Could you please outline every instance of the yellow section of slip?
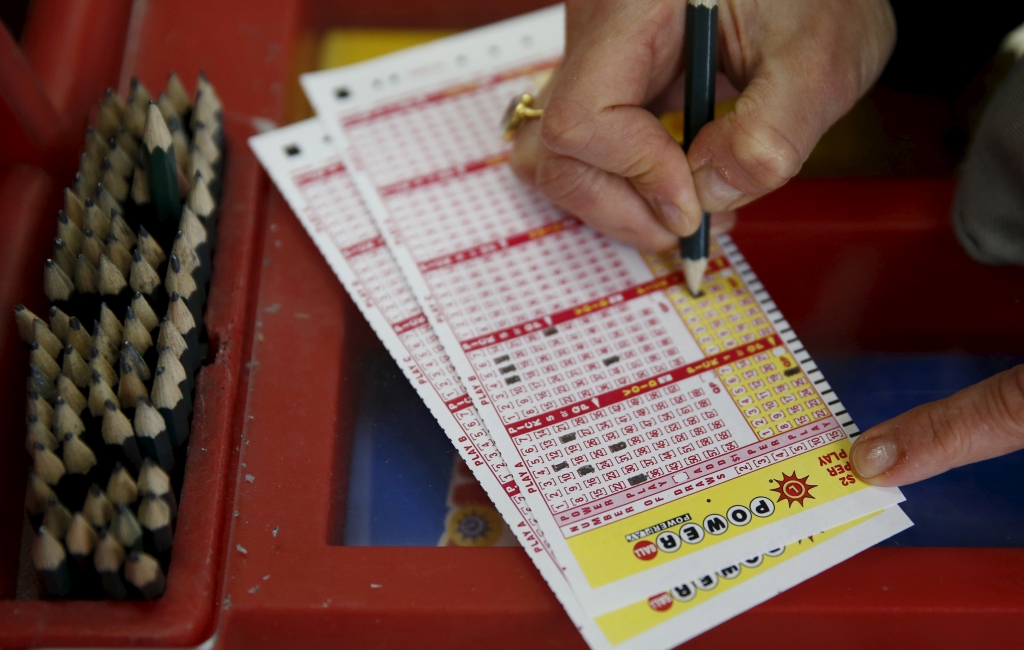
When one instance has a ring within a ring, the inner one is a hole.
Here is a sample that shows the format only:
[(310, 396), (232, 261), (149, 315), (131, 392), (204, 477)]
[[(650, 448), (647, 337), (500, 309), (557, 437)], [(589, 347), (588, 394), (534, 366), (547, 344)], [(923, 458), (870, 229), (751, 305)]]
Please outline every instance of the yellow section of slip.
[(874, 513), (864, 517), (801, 540), (794, 544), (759, 555), (690, 583), (682, 583), (648, 599), (599, 616), (596, 621), (612, 645), (617, 645), (708, 602), (751, 579), (787, 562), (808, 550), (830, 540), (881, 513)]
[(851, 442), (845, 438), (737, 477), (709, 473), (703, 480), (714, 484), (686, 496), (683, 485), (650, 497), (655, 504), (660, 497), (665, 504), (569, 538), (567, 542), (592, 587), (596, 588), (670, 562), (688, 554), (702, 551), (722, 542), (748, 533), (868, 487), (845, 469)]
[(434, 40), (456, 32), (447, 30), (398, 30), (376, 29), (338, 29), (325, 32), (321, 41), (318, 68), (327, 69), (355, 63)]

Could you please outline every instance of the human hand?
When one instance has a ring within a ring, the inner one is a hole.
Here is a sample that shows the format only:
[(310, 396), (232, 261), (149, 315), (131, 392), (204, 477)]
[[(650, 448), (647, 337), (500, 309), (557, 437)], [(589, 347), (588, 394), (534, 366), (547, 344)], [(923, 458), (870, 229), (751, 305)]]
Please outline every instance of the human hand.
[(1024, 365), (1019, 365), (942, 400), (920, 406), (864, 432), (854, 443), (851, 453), (855, 473), (868, 482), (879, 486), (895, 486), (916, 482), (956, 467), (991, 458), (1024, 448)]
[(732, 112), (702, 128), (686, 156), (653, 114), (643, 108), (658, 99), (681, 73), (685, 0), (568, 0), (566, 52), (562, 63), (535, 103), (545, 109), (541, 119), (524, 122), (517, 133), (510, 162), (518, 177), (540, 189), (549, 199), (603, 233), (633, 245), (652, 250), (668, 249), (698, 228), (702, 210), (713, 212), (732, 210), (784, 184), (797, 173), (821, 135), (875, 82), (895, 42), (895, 22), (887, 0), (719, 0), (719, 66), (741, 94)]

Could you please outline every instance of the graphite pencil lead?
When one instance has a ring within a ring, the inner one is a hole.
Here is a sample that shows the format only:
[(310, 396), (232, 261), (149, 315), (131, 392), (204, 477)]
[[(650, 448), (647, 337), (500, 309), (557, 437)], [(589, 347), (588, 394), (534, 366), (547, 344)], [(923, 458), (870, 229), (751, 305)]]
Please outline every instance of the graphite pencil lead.
[(54, 431), (57, 437), (61, 439), (68, 435), (78, 436), (85, 432), (85, 426), (82, 420), (72, 406), (59, 395), (55, 402), (55, 414)]
[(166, 261), (167, 257), (162, 247), (150, 233), (144, 227), (140, 227), (138, 237), (137, 248), (152, 268), (156, 271)]
[(33, 455), (36, 443), (41, 444), (49, 450), (54, 451), (59, 446), (59, 442), (50, 429), (42, 423), (36, 415), (28, 415), (27, 419), (26, 448), (29, 454)]
[(190, 101), (189, 96), (180, 78), (174, 70), (169, 73), (165, 91), (167, 96), (171, 102), (177, 115), (182, 116), (186, 114), (190, 107)]
[(158, 598), (164, 593), (166, 586), (166, 578), (158, 561), (149, 554), (138, 551), (133, 551), (126, 560), (124, 572), (127, 580), (140, 591), (147, 600), (153, 600)]
[(63, 540), (66, 536), (67, 532), (72, 520), (72, 514), (68, 508), (61, 503), (57, 496), (51, 496), (48, 502), (44, 514), (42, 525), (58, 540)]
[(83, 231), (84, 237), (82, 247), (82, 253), (93, 266), (98, 266), (100, 256), (107, 253), (106, 244), (88, 227)]
[[(48, 299), (52, 302), (65, 302), (69, 300), (76, 289), (75, 285), (71, 278), (59, 265), (50, 258), (44, 264), (44, 291)], [(76, 263), (75, 273), (77, 277), (77, 261)]]
[(96, 267), (85, 255), (80, 253), (77, 257), (76, 262), (76, 267), (74, 279), (74, 287), (77, 292), (83, 294), (94, 294), (98, 293), (99, 274)]
[(111, 387), (103, 378), (100, 373), (94, 370), (92, 375), (88, 399), (88, 403), (90, 414), (94, 417), (98, 418), (103, 417), (106, 401), (114, 401), (115, 404), (120, 404), (119, 400)]
[(65, 350), (61, 372), (66, 377), (79, 389), (84, 389), (88, 387), (91, 372), (88, 364), (85, 360), (71, 344), (65, 345)]
[(64, 209), (63, 211), (78, 228), (84, 227), (85, 207), (83, 201), (69, 188), (64, 188)]
[(140, 355), (145, 354), (153, 344), (153, 340), (149, 330), (139, 319), (135, 312), (129, 307), (126, 311), (124, 333), (124, 337), (125, 341), (133, 345)]
[(38, 317), (30, 310), (22, 304), (17, 304), (14, 309), (15, 318), (19, 336), (24, 343), (30, 344), (36, 341), (33, 331), (33, 323)]
[(126, 279), (129, 277), (132, 260), (131, 255), (128, 248), (111, 232), (106, 240), (107, 254), (110, 259)]
[(92, 483), (89, 488), (84, 502), (82, 512), (91, 525), (98, 529), (105, 529), (113, 517), (114, 509), (113, 505), (99, 485)]
[(52, 258), (69, 279), (74, 274), (75, 268), (75, 257), (62, 239), (57, 236), (54, 240), (53, 254)]
[(137, 206), (143, 206), (150, 203), (150, 196), (148, 175), (142, 167), (136, 167), (133, 174), (130, 196)]
[(69, 321), (69, 327), (68, 344), (72, 345), (86, 360), (90, 358), (93, 345), (93, 339), (79, 321), (77, 317), (71, 317)]
[(151, 371), (141, 355), (131, 341), (126, 340), (122, 346), (121, 353), (121, 363), (131, 365), (134, 371), (141, 377), (144, 382), (148, 382), (151, 378)]
[(113, 599), (125, 599), (129, 594), (120, 574), (126, 555), (125, 550), (112, 534), (102, 528), (98, 533), (98, 537), (93, 557), (94, 567), (99, 575), (104, 589), (108, 596)]
[(115, 341), (121, 341), (123, 333), (123, 326), (114, 313), (105, 302), (100, 305), (100, 316), (99, 321), (101, 328), (108, 337)]
[(34, 317), (32, 325), (32, 333), (34, 342), (38, 344), (51, 358), (55, 359), (59, 356), (63, 349), (62, 343), (46, 324), (46, 323), (37, 317)]
[(140, 292), (135, 291), (130, 307), (144, 327), (151, 333), (159, 327), (159, 320), (155, 312), (146, 297)]
[[(56, 385), (58, 397), (64, 400), (71, 410), (80, 416), (85, 410), (88, 404), (87, 399), (80, 389), (76, 386), (72, 380), (63, 375), (57, 379)], [(56, 414), (54, 418), (54, 424), (56, 421)]]
[(40, 347), (39, 343), (33, 343), (29, 345), (29, 355), (30, 363), (38, 367), (43, 374), (51, 381), (55, 381), (61, 370), (60, 365), (56, 362), (52, 356)]
[(107, 497), (114, 506), (129, 506), (135, 503), (138, 498), (138, 489), (136, 483), (126, 468), (120, 462), (116, 462), (107, 484), (106, 491)]
[(136, 246), (137, 238), (134, 232), (118, 210), (114, 210), (111, 214), (111, 231), (126, 248), (130, 250)]
[(66, 560), (66, 553), (62, 543), (50, 533), (47, 528), (41, 527), (33, 542), (31, 553), (32, 561), (40, 581), (45, 596), (57, 598), (69, 596), (71, 589), (70, 576)]
[(34, 364), (30, 364), (28, 376), (26, 380), (26, 386), (27, 390), (37, 392), (45, 399), (52, 402), (56, 399), (57, 395), (55, 384), (46, 377)]
[(52, 405), (37, 393), (33, 391), (28, 391), (27, 395), (26, 414), (27, 417), (35, 416), (48, 428), (52, 427), (54, 420), (54, 411)]
[[(63, 240), (76, 257), (80, 251), (83, 237), (81, 228), (79, 224), (69, 218), (68, 214), (63, 210), (58, 212), (57, 219), (58, 223), (57, 236)], [(84, 222), (85, 211), (83, 202), (83, 207), (81, 217), (83, 226)]]
[(135, 516), (127, 505), (123, 504), (117, 504), (115, 508), (115, 513), (110, 525), (110, 531), (119, 542), (127, 549), (142, 549), (142, 530)]
[(105, 240), (110, 233), (111, 225), (111, 221), (110, 214), (99, 205), (91, 200), (85, 202), (86, 209), (85, 220), (85, 227), (93, 232), (98, 239)]
[(33, 471), (39, 478), (52, 487), (56, 486), (64, 475), (66, 471), (63, 461), (51, 450), (39, 443), (34, 444), (33, 461)]
[(95, 202), (99, 207), (108, 217), (112, 219), (114, 211), (120, 212), (123, 209), (121, 204), (102, 183), (98, 183), (95, 190), (96, 198)]
[(91, 381), (92, 373), (98, 373), (105, 383), (112, 387), (118, 383), (118, 376), (116, 371), (107, 359), (94, 347), (92, 358), (89, 363), (90, 374), (88, 379)]
[(61, 343), (67, 345), (70, 327), (70, 319), (68, 315), (55, 305), (50, 307), (49, 314), (49, 326), (51, 330)]

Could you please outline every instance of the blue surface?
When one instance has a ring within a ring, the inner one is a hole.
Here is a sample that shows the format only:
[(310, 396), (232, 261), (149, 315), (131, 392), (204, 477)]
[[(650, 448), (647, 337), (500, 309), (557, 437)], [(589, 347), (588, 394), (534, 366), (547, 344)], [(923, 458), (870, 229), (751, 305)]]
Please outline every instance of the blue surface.
[(383, 353), (371, 357), (361, 378), (362, 394), (354, 430), (344, 538), (344, 545), (399, 546), (436, 546), (443, 532), (447, 510), (446, 501), (455, 450), (432, 415), (390, 357)]
[[(454, 449), (422, 402), (391, 359), (381, 354), (366, 365), (363, 394), (355, 430), (345, 536), (346, 545), (435, 546), (442, 532)], [(1004, 547), (1024, 546), (1024, 495), (1017, 478), (1024, 475), (1024, 451), (954, 470), (903, 489), (908, 501), (902, 506), (916, 525), (887, 541), (885, 545)], [(925, 355), (866, 355), (816, 358), (817, 363), (862, 430), (926, 402), (940, 399), (1024, 360), (1024, 359), (946, 354)]]
[[(907, 500), (901, 507), (916, 525), (886, 541), (883, 545), (958, 547), (1024, 547), (1024, 493), (1020, 488), (1019, 477), (1024, 476), (1024, 455), (1024, 451), (955, 469), (936, 477), (902, 488)], [(862, 431), (920, 404), (946, 397), (1024, 360), (1010, 357), (980, 357), (957, 354), (927, 355), (861, 355), (853, 357), (815, 358), (816, 362)]]

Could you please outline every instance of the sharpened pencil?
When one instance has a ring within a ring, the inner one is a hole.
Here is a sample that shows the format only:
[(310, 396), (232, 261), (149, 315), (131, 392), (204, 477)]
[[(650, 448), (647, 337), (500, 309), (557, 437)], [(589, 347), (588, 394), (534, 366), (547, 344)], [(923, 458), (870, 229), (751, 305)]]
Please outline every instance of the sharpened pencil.
[(130, 251), (137, 245), (137, 236), (122, 215), (121, 211), (114, 209), (111, 214), (111, 232)]
[(147, 382), (152, 378), (152, 374), (147, 363), (130, 340), (126, 340), (122, 345), (120, 359), (122, 364), (127, 364), (132, 366), (134, 372), (138, 374), (143, 382)]
[(100, 529), (94, 553), (94, 566), (98, 574), (104, 590), (108, 597), (112, 599), (121, 600), (128, 597), (128, 590), (121, 575), (126, 553), (124, 549), (114, 536), (105, 529)]
[[(34, 317), (32, 325), (32, 332), (33, 340), (54, 359), (60, 355), (63, 349), (63, 345), (60, 340), (40, 318)], [(69, 341), (71, 336), (69, 332)]]
[(171, 71), (168, 75), (165, 92), (173, 107), (177, 115), (181, 116), (182, 118), (186, 117), (191, 107), (189, 96), (180, 78), (175, 71)]
[(85, 203), (86, 210), (85, 219), (85, 228), (92, 230), (96, 237), (101, 241), (105, 240), (110, 233), (111, 225), (111, 219), (109, 213), (96, 203), (88, 199)]
[(108, 190), (118, 203), (123, 205), (127, 199), (131, 188), (129, 181), (122, 177), (113, 167), (109, 158), (104, 160), (101, 166), (102, 174), (100, 180), (103, 186)]
[(101, 253), (98, 265), (98, 291), (100, 299), (108, 304), (115, 315), (124, 313), (131, 299), (132, 292), (125, 277), (107, 255)]
[(52, 405), (44, 399), (37, 393), (30, 391), (27, 393), (26, 416), (36, 416), (43, 425), (47, 427), (52, 427), (54, 420), (54, 411)]
[(41, 444), (48, 449), (52, 451), (56, 450), (59, 445), (58, 441), (48, 426), (39, 420), (38, 416), (29, 414), (26, 418), (27, 423), (26, 444), (26, 449), (30, 455), (34, 452), (36, 443)]
[(145, 458), (139, 473), (138, 488), (141, 493), (154, 495), (164, 500), (169, 506), (172, 518), (177, 518), (177, 503), (172, 486), (169, 474), (160, 467), (157, 462), (150, 458)]
[[(70, 219), (68, 215), (64, 210), (58, 211), (58, 223), (57, 236), (65, 242), (72, 254), (76, 256), (80, 253), (83, 236), (81, 226)], [(83, 203), (83, 209), (81, 217), (83, 226), (85, 212)]]
[(172, 373), (162, 366), (158, 366), (156, 370), (153, 385), (153, 390), (150, 400), (163, 417), (173, 446), (177, 447), (185, 443), (189, 435), (189, 425), (188, 421), (189, 411), (186, 398), (181, 389), (179, 381)]
[(153, 269), (158, 272), (162, 267), (167, 258), (166, 254), (163, 247), (147, 230), (144, 226), (141, 226), (138, 235), (137, 248), (142, 255)]
[(26, 380), (26, 390), (36, 392), (49, 401), (53, 402), (57, 396), (57, 392), (54, 382), (50, 381), (35, 365), (30, 364), (29, 369), (28, 376)]
[(119, 212), (123, 211), (123, 206), (102, 183), (96, 185), (95, 196), (96, 194), (95, 203), (111, 220), (115, 211)]
[(106, 254), (106, 245), (104, 241), (97, 237), (95, 232), (87, 227), (83, 230), (84, 237), (82, 247), (82, 254), (94, 267), (98, 267), (100, 256)]
[(73, 276), (75, 269), (75, 257), (65, 243), (58, 236), (54, 240), (53, 254), (51, 259), (55, 262), (69, 279)]
[(131, 254), (128, 248), (113, 233), (109, 233), (106, 241), (107, 255), (121, 274), (126, 279), (129, 277), (132, 260)]
[(166, 578), (158, 561), (151, 556), (143, 552), (132, 551), (125, 563), (125, 577), (142, 595), (146, 600), (153, 600), (160, 597), (166, 589)]
[(33, 527), (37, 529), (41, 524), (44, 513), (51, 497), (56, 499), (56, 495), (50, 486), (33, 472), (29, 472), (26, 492), (25, 507), (31, 523)]
[(90, 358), (93, 345), (93, 339), (82, 325), (78, 318), (73, 316), (69, 320), (69, 325), (68, 344), (71, 345), (86, 359)]
[(38, 343), (33, 343), (29, 345), (29, 355), (30, 363), (35, 365), (51, 381), (55, 381), (61, 370), (60, 366), (51, 355), (42, 349)]
[(88, 398), (88, 405), (90, 414), (95, 418), (102, 418), (105, 411), (105, 405), (106, 401), (114, 401), (114, 403), (120, 405), (118, 398), (112, 388), (103, 378), (100, 373), (94, 370), (91, 378), (90, 387)]
[(159, 233), (157, 237), (162, 243), (169, 242), (170, 237), (177, 229), (177, 224), (181, 211), (181, 204), (178, 185), (177, 168), (172, 138), (164, 119), (155, 103), (151, 102), (147, 109), (147, 118), (143, 141), (148, 158), (149, 176), (149, 193), (157, 211), (155, 224), (159, 224)]
[(149, 394), (143, 381), (140, 376), (131, 365), (122, 363), (120, 366), (120, 373), (118, 391), (118, 400), (121, 407), (127, 414), (133, 414), (139, 397), (148, 397)]
[(66, 435), (80, 436), (84, 433), (86, 428), (84, 422), (74, 408), (64, 400), (62, 396), (58, 396), (56, 400), (54, 409), (55, 417), (53, 428), (55, 434), (59, 439), (63, 440)]
[(117, 462), (114, 466), (106, 486), (106, 496), (115, 507), (115, 514), (118, 506), (131, 506), (138, 500), (138, 491), (136, 483), (128, 471), (121, 463)]
[(43, 445), (38, 443), (34, 446), (33, 459), (33, 470), (35, 474), (52, 488), (56, 487), (66, 472), (63, 462), (53, 451), (48, 449)]
[[(87, 407), (87, 399), (78, 387), (67, 377), (63, 376), (57, 378), (56, 386), (58, 397), (63, 400), (72, 411), (82, 417)], [(54, 424), (56, 421), (56, 412), (54, 409)]]
[(66, 560), (66, 554), (62, 543), (51, 534), (45, 527), (41, 527), (34, 541), (32, 548), (32, 561), (45, 596), (53, 598), (61, 598), (70, 595), (71, 587), (70, 576)]
[(176, 293), (172, 293), (170, 297), (167, 312), (167, 316), (185, 341), (188, 351), (189, 358), (187, 364), (183, 357), (181, 362), (193, 372), (198, 369), (202, 359), (202, 354), (199, 347), (199, 329), (186, 301)]
[(85, 208), (82, 200), (69, 188), (65, 188), (64, 193), (64, 209), (58, 214), (63, 213), (77, 228), (81, 229), (84, 225)]
[(73, 518), (71, 511), (61, 502), (57, 496), (52, 496), (49, 500), (43, 516), (42, 525), (58, 540), (63, 541)]
[(131, 422), (113, 401), (107, 400), (105, 404), (105, 411), (102, 426), (102, 437), (105, 444), (108, 457), (128, 468), (138, 471), (141, 467), (142, 459), (138, 440), (135, 435)]
[(144, 457), (153, 460), (166, 472), (170, 473), (174, 469), (175, 461), (170, 436), (163, 415), (145, 398), (139, 398), (136, 405), (134, 421), (136, 434)]
[(17, 304), (14, 309), (16, 323), (20, 339), (27, 345), (36, 342), (36, 338), (33, 331), (34, 323), (38, 318), (34, 313), (22, 304)]
[(65, 348), (63, 360), (62, 374), (73, 382), (72, 383), (79, 389), (87, 389), (89, 384), (91, 373), (88, 363), (78, 352), (73, 346), (69, 344)]
[(159, 325), (159, 320), (157, 315), (150, 303), (141, 292), (136, 292), (133, 296), (130, 308), (135, 314), (139, 321), (151, 335), (156, 331)]
[[(134, 346), (140, 355), (145, 355), (152, 346), (154, 342), (150, 333), (150, 329), (140, 321), (136, 313), (129, 306), (126, 311), (124, 326), (124, 340)], [(143, 378), (148, 381), (148, 376)]]
[(114, 516), (109, 527), (110, 531), (121, 545), (127, 550), (142, 550), (143, 540), (143, 533), (138, 521), (131, 509), (126, 504), (117, 504), (115, 508)]
[[(714, 119), (715, 83), (717, 70), (718, 0), (689, 0), (686, 9), (684, 53), (685, 67), (684, 135), (683, 148), (687, 153), (700, 128)], [(687, 286), (694, 298), (701, 294), (701, 286), (707, 265), (710, 242), (710, 213), (703, 213), (701, 224), (695, 233), (680, 240), (680, 253)]]
[[(67, 308), (74, 298), (76, 291), (76, 284), (69, 275), (65, 273), (57, 263), (51, 259), (47, 259), (44, 265), (44, 291), (48, 299), (57, 306)], [(77, 259), (76, 261), (75, 273), (77, 278)]]
[(95, 161), (99, 162), (103, 160), (109, 152), (108, 139), (93, 127), (91, 126), (86, 128), (85, 152), (91, 156)]
[(118, 381), (118, 376), (116, 371), (103, 355), (94, 346), (92, 358), (89, 363), (90, 374), (88, 379), (91, 383), (92, 377), (92, 373), (97, 373), (107, 385), (112, 387), (116, 385)]
[(49, 326), (51, 330), (60, 342), (66, 345), (68, 342), (70, 331), (70, 317), (54, 304), (49, 311)]
[(77, 598), (97, 598), (103, 593), (99, 578), (94, 569), (92, 556), (98, 538), (96, 530), (88, 521), (81, 512), (74, 514), (65, 538), (65, 544), (69, 560), (69, 566), (73, 592)]
[(170, 551), (173, 544), (173, 530), (172, 519), (169, 507), (165, 501), (151, 494), (145, 494), (139, 506), (138, 515), (138, 521), (143, 530), (143, 546), (144, 550), (158, 560), (160, 564), (166, 566), (169, 562)]
[(117, 315), (105, 303), (100, 304), (99, 324), (105, 335), (113, 341), (121, 341), (123, 337), (123, 327)]
[[(119, 351), (118, 342), (121, 338), (113, 339), (102, 326), (99, 321), (94, 321), (93, 328), (93, 340), (94, 346), (107, 361), (111, 366), (116, 366), (119, 356)], [(116, 381), (111, 384), (116, 384)]]
[(66, 470), (65, 474), (56, 490), (59, 497), (69, 508), (80, 510), (86, 497), (88, 486), (98, 478), (93, 470), (97, 467), (98, 459), (91, 447), (78, 435), (69, 433), (64, 436), (62, 447), (62, 457)]
[(106, 529), (113, 517), (114, 511), (114, 506), (97, 483), (93, 483), (89, 488), (83, 507), (82, 512), (91, 525), (100, 530)]

